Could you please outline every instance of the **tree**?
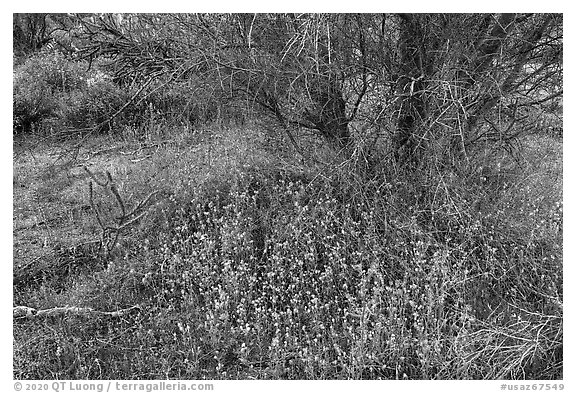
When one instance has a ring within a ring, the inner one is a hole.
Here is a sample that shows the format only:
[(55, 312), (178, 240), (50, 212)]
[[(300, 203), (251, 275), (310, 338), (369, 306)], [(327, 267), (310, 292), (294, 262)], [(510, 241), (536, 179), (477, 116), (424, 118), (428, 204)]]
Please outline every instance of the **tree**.
[[(438, 14), (434, 15), (399, 15), (399, 74), (396, 93), (399, 99), (398, 119), (394, 141), (394, 147), (397, 154), (404, 149), (404, 155), (413, 158), (426, 149), (429, 140), (436, 142), (450, 140), (449, 149), (444, 145), (440, 150), (461, 156), (477, 141), (489, 139), (493, 142), (507, 142), (520, 135), (513, 127), (521, 117), (518, 108), (536, 102), (534, 92), (539, 89), (542, 100), (552, 99), (562, 94), (561, 86), (548, 86), (545, 91), (541, 90), (550, 80), (561, 78), (561, 64), (562, 44), (561, 15), (452, 15)], [(549, 53), (543, 62), (543, 52)]]
[(47, 14), (40, 13), (36, 14), (21, 14), (15, 13), (13, 16), (13, 50), (15, 55), (19, 56), (31, 53), (37, 51), (50, 41), (50, 33), (47, 22)]
[(74, 26), (75, 19), (65, 14), (27, 13), (15, 13), (13, 16), (13, 53), (16, 58), (20, 58), (28, 56), (45, 48), (57, 49), (66, 52), (70, 52), (74, 49), (70, 47), (69, 32)]
[(133, 80), (186, 78), (192, 74), (201, 75), (231, 97), (240, 97), (256, 104), (281, 125), (293, 142), (297, 144), (291, 130), (298, 127), (312, 130), (336, 150), (349, 154), (355, 148), (355, 140), (364, 136), (358, 130), (367, 130), (389, 141), (395, 160), (417, 166), (427, 154), (443, 155), (453, 161), (463, 159), (479, 141), (490, 141), (495, 144), (509, 143), (531, 126), (517, 124), (527, 119), (527, 109), (562, 97), (562, 15), (550, 14), (257, 14), (196, 14), (156, 15), (118, 14), (82, 16), (78, 18), (86, 44), (81, 51), (87, 57), (106, 56), (112, 59), (118, 77), (130, 76)]

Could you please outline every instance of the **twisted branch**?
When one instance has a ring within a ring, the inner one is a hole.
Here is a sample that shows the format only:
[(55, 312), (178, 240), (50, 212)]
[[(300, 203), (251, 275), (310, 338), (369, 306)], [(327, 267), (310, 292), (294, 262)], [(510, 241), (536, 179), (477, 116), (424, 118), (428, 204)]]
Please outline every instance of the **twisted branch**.
[(95, 183), (109, 192), (113, 196), (120, 211), (120, 214), (114, 217), (117, 223), (113, 225), (105, 224), (99, 209), (94, 202), (93, 187), (92, 180), (88, 184), (88, 193), (90, 206), (94, 212), (96, 219), (101, 230), (101, 246), (104, 250), (104, 255), (107, 257), (117, 244), (121, 231), (135, 223), (148, 212), (143, 210), (148, 206), (150, 201), (159, 191), (154, 191), (145, 198), (136, 204), (134, 208), (127, 212), (126, 205), (109, 171), (105, 171), (107, 180), (105, 182), (98, 179), (96, 175), (89, 170), (85, 165), (83, 168)]

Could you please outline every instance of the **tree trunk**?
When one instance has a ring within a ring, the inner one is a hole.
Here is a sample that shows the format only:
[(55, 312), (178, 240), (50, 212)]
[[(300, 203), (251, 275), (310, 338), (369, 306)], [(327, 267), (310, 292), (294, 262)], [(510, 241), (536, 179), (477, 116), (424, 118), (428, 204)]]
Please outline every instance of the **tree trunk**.
[(424, 98), (425, 83), (424, 79), (426, 63), (425, 52), (423, 45), (424, 39), (417, 16), (403, 13), (400, 17), (400, 34), (399, 47), (402, 64), (396, 88), (398, 97), (400, 96), (396, 129), (392, 137), (395, 158), (397, 162), (417, 164), (418, 134), (426, 114), (426, 108)]
[(351, 136), (348, 127), (348, 119), (346, 115), (346, 108), (341, 89), (333, 82), (327, 81), (319, 86), (311, 95), (313, 102), (313, 108), (305, 110), (304, 115), (305, 119), (314, 125), (314, 126), (333, 148), (340, 150), (350, 145), (351, 141)]

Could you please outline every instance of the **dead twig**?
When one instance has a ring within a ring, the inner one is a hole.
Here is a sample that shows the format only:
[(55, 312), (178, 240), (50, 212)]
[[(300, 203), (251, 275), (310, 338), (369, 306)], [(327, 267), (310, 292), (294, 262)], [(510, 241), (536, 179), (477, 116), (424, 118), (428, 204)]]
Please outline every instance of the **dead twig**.
[[(88, 192), (89, 202), (101, 231), (101, 245), (105, 256), (108, 256), (117, 244), (121, 231), (135, 223), (143, 217), (147, 212), (145, 209), (151, 200), (159, 191), (155, 191), (139, 202), (130, 210), (127, 209), (124, 201), (118, 190), (110, 172), (106, 171), (106, 181), (100, 179), (85, 166), (84, 169), (88, 174), (92, 180), (88, 184)], [(94, 201), (94, 195), (93, 182), (100, 186), (113, 196), (120, 213), (114, 217), (115, 223), (106, 225), (99, 209)]]
[(148, 155), (143, 157), (135, 159), (130, 159), (130, 162), (135, 163), (137, 163), (143, 161), (152, 157), (152, 155)]
[(31, 319), (56, 316), (69, 315), (88, 315), (116, 317), (120, 317), (136, 309), (141, 309), (141, 305), (134, 305), (134, 306), (127, 308), (109, 312), (96, 310), (88, 307), (71, 307), (73, 306), (56, 307), (48, 309), (38, 310), (34, 308), (26, 306), (17, 306), (13, 307), (13, 319)]

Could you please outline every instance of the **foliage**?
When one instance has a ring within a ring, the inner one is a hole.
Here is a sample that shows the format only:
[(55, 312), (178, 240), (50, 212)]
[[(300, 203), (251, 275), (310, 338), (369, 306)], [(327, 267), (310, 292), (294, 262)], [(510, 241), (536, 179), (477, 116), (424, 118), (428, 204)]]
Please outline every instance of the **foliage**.
[(169, 84), (163, 83), (155, 83), (145, 89), (128, 86), (121, 86), (106, 73), (106, 63), (101, 63), (88, 70), (88, 63), (71, 61), (58, 52), (45, 51), (32, 56), (23, 64), (14, 69), (13, 110), (15, 130), (27, 132), (41, 128), (49, 119), (53, 129), (70, 128), (84, 131), (98, 126), (98, 131), (119, 132), (126, 128), (137, 129), (158, 121), (174, 124), (186, 124), (207, 123), (227, 119), (233, 122), (243, 122), (249, 116), (244, 107), (238, 107), (238, 103), (221, 96), (204, 80), (196, 78)]
[[(100, 70), (96, 69), (88, 69), (88, 63), (81, 61), (72, 61), (59, 52), (49, 51), (44, 51), (30, 57), (21, 65), (15, 68), (13, 79), (14, 83), (13, 94), (13, 117), (14, 129), (18, 131), (29, 132), (35, 129), (40, 129), (49, 119), (51, 127), (56, 129), (70, 127), (82, 129), (93, 127), (97, 125), (104, 125), (104, 130), (111, 125), (106, 122), (129, 100), (128, 94), (111, 81), (109, 76)], [(130, 117), (124, 114), (125, 119)]]
[[(78, 89), (71, 93), (61, 97), (61, 110), (59, 117), (62, 123), (67, 126), (81, 129), (92, 127), (103, 124), (103, 130), (109, 130), (111, 126), (107, 122), (116, 112), (120, 110), (129, 98), (127, 92), (121, 89), (109, 79), (106, 75), (101, 72), (96, 72), (94, 75), (86, 79), (86, 84), (82, 89)], [(127, 117), (126, 113), (123, 117)]]
[(21, 14), (13, 13), (13, 50), (14, 56), (24, 55), (39, 50), (50, 41), (50, 33), (47, 21), (47, 14), (38, 13), (34, 14)]
[[(15, 229), (15, 238), (34, 237), (16, 248), (14, 302), (41, 310), (64, 305), (107, 312), (129, 308), (135, 312), (114, 319), (56, 315), (44, 321), (17, 320), (14, 329), (14, 377), (32, 379), (282, 378), (297, 379), (561, 379), (563, 359), (562, 148), (558, 135), (562, 129), (562, 16), (554, 14), (257, 14), (84, 14), (62, 17), (67, 43), (78, 50), (69, 58), (46, 50), (31, 56), (14, 70), (14, 125), (27, 132), (49, 121), (62, 127), (108, 130), (108, 138), (93, 136), (71, 149), (87, 157), (93, 181), (109, 171), (111, 198), (85, 187), (90, 175), (77, 173), (74, 162), (31, 175), (45, 167), (41, 151), (32, 149), (34, 161), (16, 157), (15, 201), (38, 210), (45, 219)], [(72, 239), (54, 241), (54, 232), (73, 238), (120, 233), (103, 256), (90, 241), (70, 246)], [(46, 255), (30, 262), (28, 247)], [(45, 226), (43, 250), (33, 248)]]
[[(551, 175), (558, 174), (558, 142), (538, 138), (525, 146), (525, 167), (516, 167), (512, 175), (490, 178), (488, 171), (438, 178), (434, 173), (410, 171), (404, 178), (392, 168), (379, 174), (358, 174), (350, 161), (326, 168), (283, 165), (255, 145), (256, 136), (246, 130), (237, 134), (220, 132), (200, 144), (168, 147), (147, 163), (114, 174), (125, 191), (134, 190), (143, 197), (152, 189), (161, 189), (166, 197), (122, 243), (105, 269), (76, 276), (61, 293), (50, 293), (50, 286), (23, 294), (36, 309), (66, 304), (107, 311), (140, 305), (140, 311), (118, 320), (88, 320), (73, 316), (51, 322), (51, 330), (30, 322), (15, 327), (15, 375), (24, 378), (179, 378), (280, 378), (310, 379), (329, 378), (440, 379), (555, 379), (562, 378), (562, 217), (561, 188)], [(27, 348), (25, 336), (34, 335), (36, 344)], [(498, 159), (504, 171), (508, 165), (503, 156)], [(109, 343), (114, 336), (121, 344)], [(548, 151), (539, 149), (548, 142)]]
[(16, 67), (13, 74), (13, 121), (15, 129), (29, 131), (43, 120), (56, 116), (59, 109), (59, 97), (71, 93), (86, 84), (86, 73), (83, 64), (68, 61), (64, 56), (56, 52), (46, 51), (30, 58), (20, 66)]
[(233, 122), (235, 118), (241, 121), (246, 115), (236, 108), (233, 102), (220, 94), (218, 90), (214, 88), (213, 84), (206, 80), (192, 74), (187, 80), (173, 82), (166, 86), (160, 85), (156, 91), (153, 87), (151, 94), (146, 97), (145, 102), (156, 112), (158, 116), (174, 123), (189, 124), (206, 124), (221, 120), (225, 121), (229, 120)]

